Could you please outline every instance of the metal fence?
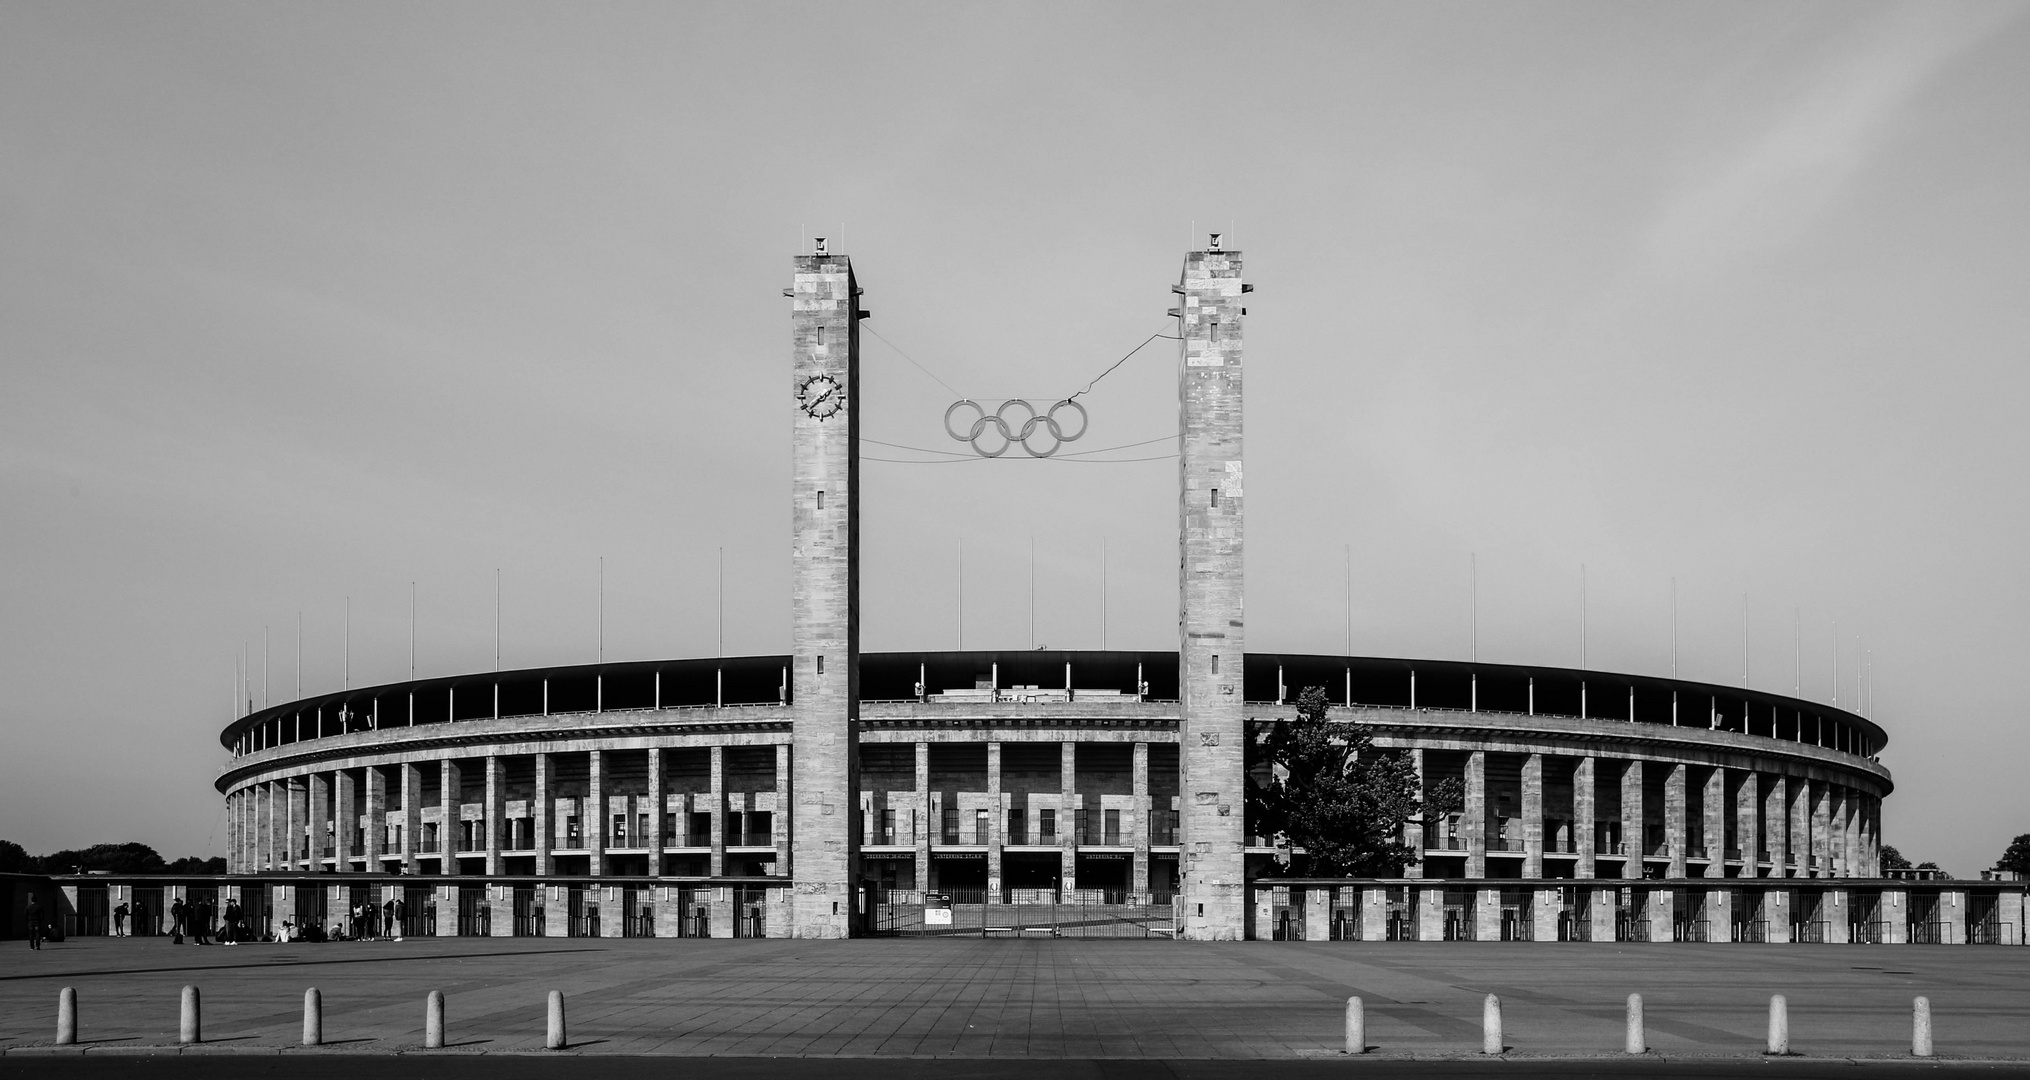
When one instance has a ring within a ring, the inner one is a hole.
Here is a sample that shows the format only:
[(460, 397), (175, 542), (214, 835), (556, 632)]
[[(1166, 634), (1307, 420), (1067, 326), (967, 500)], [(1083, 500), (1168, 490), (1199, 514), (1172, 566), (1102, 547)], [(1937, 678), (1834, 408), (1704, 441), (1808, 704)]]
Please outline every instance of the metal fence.
[(1968, 944), (2003, 945), (2016, 945), (2021, 943), (2014, 924), (2002, 921), (1988, 920), (1968, 925)]
[(1140, 904), (1073, 901), (1017, 904), (947, 903), (934, 899), (919, 903), (882, 902), (875, 905), (874, 934), (884, 936), (959, 937), (1142, 938), (1175, 936), (1176, 925), (1175, 907), (1169, 903)]

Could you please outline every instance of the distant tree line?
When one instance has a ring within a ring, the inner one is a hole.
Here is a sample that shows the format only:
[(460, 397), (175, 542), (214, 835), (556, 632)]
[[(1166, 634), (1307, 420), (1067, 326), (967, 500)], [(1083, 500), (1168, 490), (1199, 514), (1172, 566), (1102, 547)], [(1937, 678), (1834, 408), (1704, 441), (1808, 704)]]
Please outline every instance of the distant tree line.
[(70, 874), (96, 871), (120, 874), (139, 874), (217, 875), (227, 873), (227, 862), (223, 856), (206, 858), (188, 856), (167, 862), (154, 848), (141, 843), (99, 844), (82, 849), (66, 849), (38, 857), (30, 855), (20, 844), (0, 839), (0, 873)]

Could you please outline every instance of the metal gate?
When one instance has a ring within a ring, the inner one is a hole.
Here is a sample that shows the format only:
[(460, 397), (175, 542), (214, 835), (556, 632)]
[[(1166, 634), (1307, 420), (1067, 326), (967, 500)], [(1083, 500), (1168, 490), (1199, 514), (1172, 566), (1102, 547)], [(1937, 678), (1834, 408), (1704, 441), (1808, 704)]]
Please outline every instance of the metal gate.
[(540, 937), (545, 935), (544, 909), (540, 901), (540, 894), (535, 887), (520, 886), (513, 889), (513, 935), (519, 937)]
[(483, 937), (491, 935), (491, 906), (485, 886), (462, 886), (458, 887), (458, 912), (457, 935), (463, 937)]

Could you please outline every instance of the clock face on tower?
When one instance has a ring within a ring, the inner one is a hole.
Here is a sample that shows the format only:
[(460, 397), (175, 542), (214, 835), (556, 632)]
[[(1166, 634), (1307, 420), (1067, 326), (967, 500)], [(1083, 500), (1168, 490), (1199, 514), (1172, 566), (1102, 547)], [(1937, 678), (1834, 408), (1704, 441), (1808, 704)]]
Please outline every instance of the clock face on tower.
[(839, 382), (830, 375), (820, 374), (805, 379), (800, 385), (797, 392), (798, 407), (812, 418), (823, 420), (837, 413), (844, 406), (844, 392)]

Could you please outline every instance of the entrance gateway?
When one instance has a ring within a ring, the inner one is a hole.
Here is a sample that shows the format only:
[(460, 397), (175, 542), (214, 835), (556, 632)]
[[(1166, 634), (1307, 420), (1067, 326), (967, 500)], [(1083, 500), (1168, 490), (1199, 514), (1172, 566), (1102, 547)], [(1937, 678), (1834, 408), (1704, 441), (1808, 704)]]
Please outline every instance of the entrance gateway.
[[(791, 320), (791, 389), (795, 406), (792, 485), (793, 727), (791, 778), (792, 933), (799, 938), (841, 938), (854, 934), (868, 876), (860, 858), (859, 791), (859, 582), (860, 320), (867, 317), (850, 260), (819, 239), (812, 254), (795, 257)], [(1241, 940), (1246, 933), (1244, 823), (1244, 480), (1242, 440), (1243, 282), (1241, 253), (1224, 250), (1214, 233), (1205, 249), (1187, 253), (1176, 293), (1180, 343), (1179, 584), (1179, 936), (1194, 940)]]

